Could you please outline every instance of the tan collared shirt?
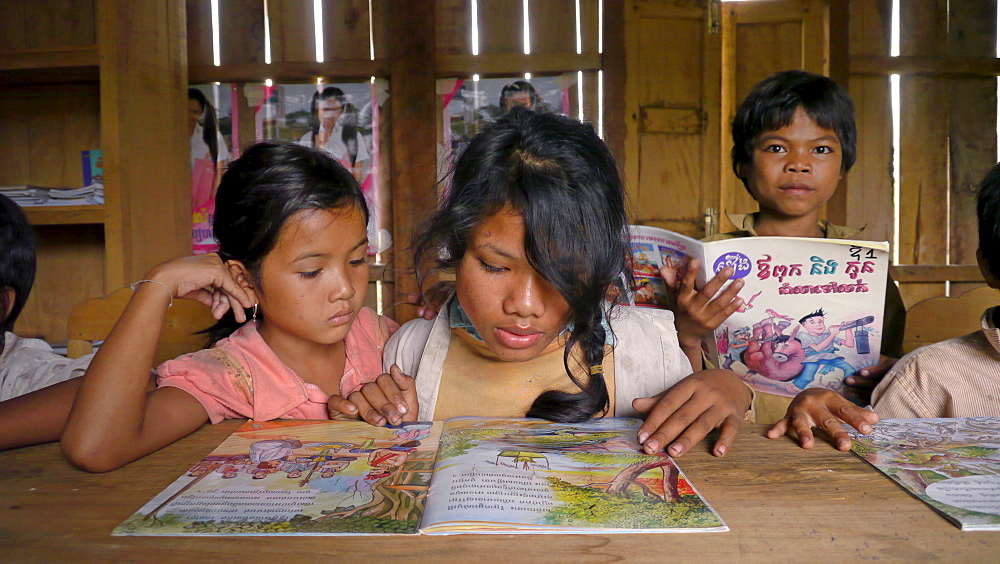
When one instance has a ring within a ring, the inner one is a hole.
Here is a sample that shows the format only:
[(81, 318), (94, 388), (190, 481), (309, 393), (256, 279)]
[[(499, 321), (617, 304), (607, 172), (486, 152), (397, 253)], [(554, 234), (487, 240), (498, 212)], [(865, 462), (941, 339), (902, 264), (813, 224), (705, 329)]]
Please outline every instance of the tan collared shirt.
[[(702, 239), (706, 242), (744, 237), (758, 236), (755, 226), (759, 216), (759, 211), (748, 214), (736, 214), (726, 213), (729, 219), (737, 229), (730, 232), (718, 234)], [(818, 223), (820, 230), (824, 233), (824, 237), (830, 239), (860, 239), (865, 228), (857, 229), (833, 224), (821, 218)]]
[(1000, 330), (996, 327), (1000, 314), (1000, 305), (987, 310), (981, 319), (982, 330), (970, 334), (920, 348), (903, 357), (873, 392), (873, 408), (881, 418), (992, 417), (1000, 417)]
[[(453, 328), (442, 372), (450, 376), (441, 380), (433, 420), (441, 420), (461, 416), (502, 417), (523, 417), (540, 394), (550, 389), (576, 394), (582, 390), (567, 375), (563, 359), (566, 335), (557, 338), (540, 355), (528, 362), (511, 362), (502, 360), (490, 351), (486, 344), (470, 335), (463, 328)], [(604, 375), (609, 394), (610, 416), (614, 416), (614, 360), (612, 347), (608, 347), (604, 362)], [(585, 385), (591, 377), (581, 368), (584, 362), (582, 352), (578, 348), (569, 363), (576, 377)]]

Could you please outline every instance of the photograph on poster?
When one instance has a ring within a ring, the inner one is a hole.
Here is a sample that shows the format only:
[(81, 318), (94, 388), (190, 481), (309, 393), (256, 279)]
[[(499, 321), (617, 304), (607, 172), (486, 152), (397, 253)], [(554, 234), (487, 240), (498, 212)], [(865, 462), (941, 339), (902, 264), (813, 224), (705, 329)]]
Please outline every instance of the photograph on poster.
[(383, 201), (379, 194), (379, 106), (384, 100), (385, 82), (375, 80), (355, 83), (287, 84), (260, 87), (264, 89), (259, 104), (255, 106), (256, 139), (288, 141), (311, 147), (323, 148), (355, 175), (366, 197), (371, 217), (369, 226), (370, 254), (385, 251), (390, 245), (389, 232), (383, 224)]
[(228, 85), (207, 84), (203, 85), (192, 85), (188, 90), (188, 130), (190, 134), (191, 197), (192, 215), (192, 250), (194, 254), (210, 253), (218, 249), (211, 231), (211, 222), (214, 215), (215, 193), (222, 174), (231, 159), (232, 135), (231, 105)]
[(439, 163), (439, 176), (443, 177), (447, 172), (452, 159), (477, 132), (486, 124), (507, 112), (513, 106), (523, 106), (532, 109), (556, 112), (571, 116), (570, 91), (575, 85), (576, 73), (566, 75), (535, 77), (526, 80), (523, 76), (474, 80), (458, 78), (438, 80), (438, 90), (441, 100), (443, 130), (440, 137), (443, 141)]

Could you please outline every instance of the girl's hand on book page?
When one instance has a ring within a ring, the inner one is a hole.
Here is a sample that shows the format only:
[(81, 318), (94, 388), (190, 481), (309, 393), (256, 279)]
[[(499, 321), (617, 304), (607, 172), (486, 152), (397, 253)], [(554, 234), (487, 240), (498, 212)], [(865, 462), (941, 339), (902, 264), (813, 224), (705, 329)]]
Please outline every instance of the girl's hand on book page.
[(172, 298), (187, 299), (197, 301), (211, 308), (214, 318), (219, 319), (231, 308), (238, 322), (246, 321), (245, 309), (253, 307), (253, 301), (248, 294), (240, 285), (216, 253), (185, 257), (171, 260), (154, 267), (144, 278), (160, 284), (169, 291)]
[(729, 266), (720, 271), (700, 291), (694, 286), (700, 262), (694, 258), (690, 263), (685, 277), (679, 281), (675, 278), (676, 271), (668, 267), (661, 268), (660, 273), (666, 283), (670, 295), (668, 297), (671, 310), (675, 313), (678, 336), (681, 346), (687, 349), (699, 348), (703, 339), (709, 335), (744, 304), (744, 300), (737, 295), (744, 285), (743, 279), (736, 280), (717, 296), (715, 295), (733, 275), (735, 271)]
[(395, 363), (390, 369), (390, 373), (380, 375), (375, 382), (371, 382), (364, 385), (357, 391), (350, 394), (348, 398), (357, 408), (359, 416), (370, 424), (376, 426), (384, 426), (387, 422), (392, 425), (398, 425), (404, 422), (416, 421), (419, 410), (414, 379), (402, 373)]
[(716, 369), (697, 372), (679, 382), (668, 390), (651, 398), (637, 398), (631, 403), (638, 412), (647, 414), (646, 420), (640, 427), (637, 439), (647, 453), (651, 454), (666, 448), (666, 452), (673, 457), (678, 457), (689, 451), (693, 446), (715, 428), (721, 428), (721, 433), (713, 448), (713, 455), (723, 456), (730, 448), (750, 406), (752, 398), (751, 390), (731, 371)]
[(418, 306), (417, 315), (425, 319), (429, 320), (433, 319), (441, 309), (448, 297), (454, 292), (455, 286), (453, 282), (445, 281), (438, 281), (431, 285), (427, 291), (418, 293), (411, 293), (407, 295), (405, 301), (410, 304)]
[(788, 407), (785, 417), (773, 425), (765, 435), (772, 440), (793, 432), (797, 436), (799, 444), (804, 448), (811, 448), (814, 443), (813, 428), (822, 428), (830, 438), (830, 442), (839, 450), (844, 451), (850, 450), (852, 442), (842, 424), (847, 423), (863, 434), (870, 433), (874, 424), (880, 419), (876, 413), (857, 406), (832, 390), (820, 388), (810, 388), (798, 394)]

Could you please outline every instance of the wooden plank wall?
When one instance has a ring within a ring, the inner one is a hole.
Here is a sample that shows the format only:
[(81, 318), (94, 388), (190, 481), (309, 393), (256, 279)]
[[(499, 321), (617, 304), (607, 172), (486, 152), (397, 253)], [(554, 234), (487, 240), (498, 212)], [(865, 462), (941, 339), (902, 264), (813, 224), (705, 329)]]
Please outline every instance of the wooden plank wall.
[[(80, 151), (100, 148), (99, 90), (95, 75), (92, 80), (76, 84), (44, 85), (0, 85), (0, 151), (5, 157), (0, 172), (0, 185), (30, 185), (78, 188), (81, 184)], [(36, 282), (15, 329), (21, 334), (57, 340), (65, 338), (65, 321), (73, 304), (86, 298), (104, 293), (104, 236), (100, 225), (60, 225), (35, 228), (39, 241)], [(30, 0), (4, 0), (0, 5), (0, 51), (37, 50), (41, 52), (69, 47), (93, 47), (96, 43), (95, 9), (93, 0), (56, 0), (40, 11)]]
[(850, 39), (850, 90), (858, 109), (859, 141), (858, 165), (850, 176), (849, 222), (853, 225), (868, 225), (867, 235), (892, 240), (892, 207), (893, 197), (890, 96), (890, 74), (900, 74), (900, 137), (898, 265), (894, 271), (907, 306), (933, 296), (957, 295), (982, 284), (974, 261), (977, 241), (974, 199), (978, 182), (997, 159), (996, 2), (987, 0), (900, 2), (900, 57), (889, 57), (890, 0), (856, 0), (851, 2)]
[(670, 229), (700, 237), (706, 207), (719, 206), (717, 193), (704, 187), (716, 183), (718, 176), (720, 121), (717, 109), (720, 103), (720, 36), (707, 34), (705, 6), (690, 2), (650, 2), (632, 1), (626, 17), (626, 46), (629, 84), (626, 99), (626, 146), (625, 173), (636, 222)]
[[(272, 64), (264, 64), (264, 0), (220, 0), (221, 65), (215, 68), (212, 58), (211, 17), (209, 2), (187, 0), (189, 81), (193, 84), (212, 82), (234, 83), (242, 96), (246, 85), (260, 84), (267, 77), (278, 83), (313, 83), (320, 76), (328, 83), (365, 80), (372, 76), (389, 79), (389, 97), (381, 116), (382, 179), (386, 182), (395, 248), (383, 257), (390, 267), (374, 269), (370, 301), (380, 285), (387, 312), (404, 322), (415, 313), (406, 305), (392, 312), (391, 306), (403, 301), (405, 293), (415, 290), (408, 258), (409, 242), (414, 226), (427, 215), (436, 202), (436, 143), (426, 141), (437, 137), (440, 104), (433, 81), (443, 78), (470, 78), (474, 72), (484, 77), (520, 76), (526, 71), (538, 75), (571, 74), (566, 78), (576, 81), (576, 70), (584, 70), (585, 119), (596, 120), (597, 72), (603, 65), (598, 49), (598, 0), (581, 0), (582, 54), (576, 54), (574, 0), (533, 1), (529, 4), (531, 55), (523, 54), (522, 9), (509, 1), (479, 0), (480, 56), (471, 56), (471, 3), (467, 0), (412, 0), (374, 0), (370, 17), (367, 0), (324, 0), (323, 5), (325, 63), (316, 63), (312, 0), (269, 0), (267, 4)], [(242, 98), (239, 145), (245, 146), (253, 142), (252, 101)], [(622, 0), (605, 0), (606, 9), (615, 10), (609, 19), (613, 25), (621, 20)], [(620, 115), (605, 127), (618, 136), (609, 143), (622, 147)], [(619, 61), (624, 57), (620, 36), (608, 42)], [(622, 83), (606, 89), (606, 98), (625, 89)], [(369, 25), (374, 37), (375, 61), (369, 51)], [(576, 90), (570, 91), (575, 108)]]
[[(758, 5), (729, 5), (730, 17), (727, 27), (731, 27), (734, 36), (732, 49), (726, 51), (722, 63), (732, 75), (728, 102), (732, 113), (725, 118), (724, 139), (726, 149), (720, 166), (724, 173), (722, 208), (727, 213), (749, 213), (757, 210), (758, 206), (744, 186), (731, 171), (730, 153), (732, 142), (730, 125), (740, 101), (746, 96), (755, 84), (773, 72), (790, 69), (801, 69), (826, 75), (825, 56), (827, 49), (823, 31), (824, 3), (811, 0), (782, 0)], [(725, 232), (734, 228), (723, 213), (719, 230)]]

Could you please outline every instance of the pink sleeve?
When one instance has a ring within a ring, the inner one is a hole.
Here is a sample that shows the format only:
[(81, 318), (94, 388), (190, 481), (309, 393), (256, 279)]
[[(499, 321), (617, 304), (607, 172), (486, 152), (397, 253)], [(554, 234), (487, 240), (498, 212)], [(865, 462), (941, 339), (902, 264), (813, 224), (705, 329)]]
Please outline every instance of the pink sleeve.
[(201, 403), (213, 424), (217, 424), (225, 419), (249, 417), (253, 416), (252, 400), (253, 396), (252, 383), (246, 371), (228, 352), (218, 349), (206, 349), (165, 362), (156, 369), (158, 387), (170, 386), (185, 390)]
[(390, 319), (379, 315), (367, 308), (363, 308), (357, 316), (352, 327), (348, 345), (347, 353), (349, 364), (355, 370), (345, 373), (341, 381), (340, 388), (342, 397), (346, 397), (360, 388), (363, 384), (375, 381), (382, 373), (382, 358), (385, 345), (391, 335), (398, 330), (399, 325)]

